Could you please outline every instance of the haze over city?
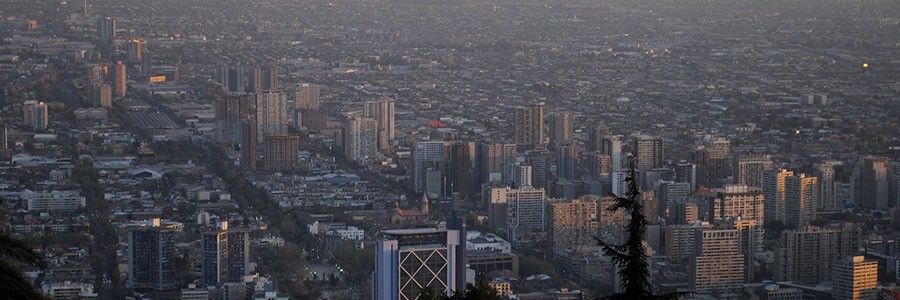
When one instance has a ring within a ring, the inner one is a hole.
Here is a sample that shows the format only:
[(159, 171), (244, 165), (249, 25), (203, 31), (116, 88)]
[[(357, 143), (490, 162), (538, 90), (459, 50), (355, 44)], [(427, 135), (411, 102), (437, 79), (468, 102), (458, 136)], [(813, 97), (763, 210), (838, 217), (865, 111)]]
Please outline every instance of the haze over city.
[(0, 0), (0, 299), (171, 299), (194, 300), (373, 299), (377, 300), (490, 299), (900, 299), (900, 133), (900, 0), (449, 0), (295, 0)]

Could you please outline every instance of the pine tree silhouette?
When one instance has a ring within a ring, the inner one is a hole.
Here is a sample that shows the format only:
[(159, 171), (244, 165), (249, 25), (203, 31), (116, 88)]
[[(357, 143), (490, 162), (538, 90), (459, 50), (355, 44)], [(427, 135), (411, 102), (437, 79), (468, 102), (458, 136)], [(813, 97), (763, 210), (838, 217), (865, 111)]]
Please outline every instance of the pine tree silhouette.
[(631, 219), (628, 228), (628, 238), (625, 243), (618, 245), (608, 244), (598, 237), (595, 237), (605, 254), (611, 257), (613, 262), (620, 268), (617, 273), (621, 278), (621, 286), (623, 292), (602, 298), (611, 300), (626, 299), (669, 299), (676, 300), (690, 293), (672, 293), (661, 295), (653, 295), (651, 285), (649, 281), (650, 271), (647, 261), (648, 257), (642, 243), (642, 238), (646, 230), (647, 220), (643, 212), (643, 206), (639, 198), (640, 194), (637, 183), (634, 160), (630, 158), (630, 171), (625, 180), (628, 184), (628, 190), (624, 198), (611, 193), (609, 194), (616, 198), (616, 203), (607, 209), (611, 211), (624, 209), (626, 213), (630, 213)]
[(42, 269), (47, 267), (41, 255), (34, 251), (28, 244), (21, 240), (4, 233), (0, 235), (0, 299), (45, 299), (34, 285), (13, 262), (16, 262), (34, 266)]

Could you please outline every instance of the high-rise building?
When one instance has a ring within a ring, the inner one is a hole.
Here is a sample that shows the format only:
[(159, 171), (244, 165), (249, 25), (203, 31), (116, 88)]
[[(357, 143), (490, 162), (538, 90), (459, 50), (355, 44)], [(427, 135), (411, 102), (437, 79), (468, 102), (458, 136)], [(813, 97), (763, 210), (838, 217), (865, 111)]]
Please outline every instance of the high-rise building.
[(709, 187), (720, 187), (728, 176), (732, 174), (730, 169), (732, 165), (731, 158), (731, 145), (729, 140), (723, 137), (719, 137), (711, 143), (711, 147), (707, 147), (701, 146), (692, 154), (693, 158), (692, 162), (698, 164), (699, 181), (698, 185)]
[(617, 203), (616, 197), (606, 196), (602, 197), (593, 195), (583, 196), (587, 199), (594, 199), (598, 204), (598, 211), (600, 226), (600, 238), (609, 243), (618, 244), (624, 243), (627, 237), (627, 233), (625, 219), (625, 210), (619, 210), (612, 211), (608, 209)]
[(513, 188), (518, 188), (526, 186), (532, 186), (533, 167), (523, 163), (516, 163), (513, 167), (513, 177), (511, 181)]
[(658, 185), (662, 182), (673, 182), (674, 178), (674, 171), (670, 168), (658, 168), (642, 171), (637, 173), (638, 179), (639, 188), (642, 190), (647, 190), (651, 191), (656, 189)]
[(311, 130), (321, 130), (327, 128), (326, 119), (326, 113), (320, 109), (320, 85), (305, 83), (295, 86), (294, 91), (295, 111), (297, 112), (296, 119), (296, 124), (298, 128), (304, 127)]
[(744, 275), (746, 282), (755, 282), (755, 276), (756, 270), (754, 257), (755, 258), (757, 253), (762, 253), (764, 250), (763, 244), (765, 235), (765, 231), (760, 224), (758, 220), (740, 220), (734, 222), (734, 229), (738, 230), (740, 237), (740, 253), (744, 256), (745, 260), (744, 264), (745, 268), (745, 275)]
[[(525, 159), (527, 164), (532, 167), (532, 186), (536, 188), (549, 188), (549, 165), (550, 163), (549, 152), (545, 149), (528, 150), (525, 155)], [(515, 157), (515, 150), (511, 143), (506, 149), (505, 153), (509, 164)]]
[(688, 162), (694, 165), (696, 173), (696, 185), (698, 188), (703, 187), (709, 187), (716, 184), (717, 181), (713, 180), (708, 166), (709, 162), (709, 150), (703, 145), (699, 145), (689, 153), (689, 158)]
[(622, 146), (623, 140), (622, 136), (618, 135), (613, 135), (611, 136), (604, 136), (602, 142), (603, 146), (602, 153), (610, 155), (610, 159), (612, 164), (612, 172), (625, 171), (624, 168), (623, 161), (624, 159)]
[(392, 99), (386, 98), (381, 100), (371, 101), (366, 101), (364, 105), (364, 116), (374, 118), (378, 123), (378, 145), (380, 150), (385, 151), (390, 151), (392, 148), (391, 143), (395, 137), (395, 121), (394, 100)]
[[(216, 117), (216, 140), (221, 143), (236, 144), (241, 143), (243, 147), (242, 128), (243, 120), (252, 118), (255, 120), (256, 115), (255, 108), (256, 103), (250, 94), (229, 94), (223, 99), (217, 100), (215, 109)], [(258, 137), (253, 137), (254, 141), (258, 140)], [(252, 132), (257, 132), (257, 127)]]
[(815, 219), (816, 206), (818, 202), (818, 182), (816, 177), (808, 177), (804, 174), (798, 174), (798, 175), (787, 177), (785, 181), (785, 190), (784, 205), (785, 219), (784, 224), (789, 228), (800, 228), (808, 224)]
[(519, 240), (524, 239), (534, 234), (543, 234), (546, 228), (546, 214), (547, 196), (544, 189), (537, 189), (530, 187), (525, 187), (515, 190), (509, 190), (506, 194), (506, 205), (507, 211), (506, 219), (508, 234), (510, 240)]
[[(448, 198), (452, 197), (452, 188), (450, 180), (450, 170), (451, 160), (441, 160), (439, 161), (428, 161), (425, 165), (425, 186), (424, 193), (434, 198)], [(448, 148), (446, 152), (450, 152)]]
[[(895, 161), (890, 163), (888, 167), (889, 189), (889, 203), (893, 203), (895, 207), (900, 207), (900, 161)], [(839, 190), (837, 187), (841, 183), (836, 183), (836, 188), (834, 189)], [(842, 200), (836, 200), (840, 203)], [(822, 180), (820, 177), (820, 181)]]
[(507, 224), (507, 206), (508, 194), (518, 190), (507, 187), (494, 187), (490, 188), (486, 199), (488, 210), (488, 220), (491, 227), (495, 229), (502, 230), (506, 228)]
[(304, 83), (296, 86), (294, 90), (295, 107), (299, 110), (320, 110), (320, 86), (315, 84)]
[(570, 200), (583, 195), (578, 194), (580, 186), (580, 184), (577, 185), (571, 181), (564, 179), (559, 179), (552, 182), (548, 191), (549, 197), (560, 199)]
[(577, 146), (571, 143), (563, 143), (557, 145), (556, 176), (560, 179), (575, 180), (576, 178)]
[(516, 161), (516, 144), (507, 144), (485, 141), (477, 145), (477, 166), (479, 177), (479, 183), (483, 184), (488, 182), (497, 181), (503, 181), (507, 182), (511, 180), (513, 171), (512, 168)]
[(327, 122), (328, 118), (327, 116), (327, 112), (322, 110), (300, 110), (296, 112), (296, 118), (295, 123), (298, 128), (304, 128), (310, 130), (323, 130), (328, 128)]
[(558, 145), (566, 143), (572, 143), (573, 128), (572, 127), (571, 114), (567, 112), (558, 112), (550, 115), (549, 122), (550, 131), (549, 132), (550, 144), (555, 149)]
[(278, 89), (278, 73), (277, 66), (275, 62), (270, 62), (263, 68), (262, 73), (262, 79), (261, 83), (264, 90), (271, 90)]
[(660, 204), (661, 200), (659, 196), (655, 190), (642, 190), (641, 192), (640, 199), (644, 208), (645, 216), (650, 224), (658, 224), (659, 222), (660, 212), (664, 212), (663, 211)]
[(710, 159), (724, 159), (728, 158), (731, 154), (731, 145), (730, 140), (724, 137), (718, 137), (712, 142), (712, 146), (709, 150), (710, 154)]
[(748, 153), (739, 156), (734, 169), (736, 173), (734, 177), (737, 184), (741, 185), (745, 185), (749, 187), (762, 187), (762, 172), (774, 169), (774, 164), (769, 155)]
[(202, 233), (202, 278), (201, 282), (207, 286), (220, 286), (227, 282), (242, 282), (242, 277), (249, 274), (250, 241), (249, 230), (236, 228), (229, 228), (227, 221), (221, 221), (216, 230), (208, 231)]
[(23, 124), (29, 127), (34, 128), (35, 112), (35, 108), (38, 104), (38, 102), (33, 100), (23, 102), (22, 113)]
[[(253, 299), (256, 289), (255, 290), (256, 285), (251, 282), (225, 282), (221, 289), (223, 295), (222, 300), (240, 300)], [(282, 297), (278, 297), (275, 292), (266, 292), (264, 295), (266, 299), (285, 299)], [(199, 300), (208, 300), (208, 298), (196, 299)], [(263, 289), (267, 291), (270, 290), (264, 286)], [(181, 300), (190, 300), (183, 297)]]
[(693, 260), (692, 289), (696, 294), (727, 298), (729, 296), (739, 296), (744, 282), (744, 255), (740, 253), (740, 231), (733, 229), (725, 229), (723, 230), (702, 230), (700, 240), (700, 251)]
[(689, 194), (691, 193), (689, 184), (682, 182), (663, 181), (659, 183), (657, 189), (659, 195), (664, 202), (669, 203), (683, 202), (687, 200)]
[(253, 93), (260, 93), (267, 90), (263, 88), (262, 80), (262, 70), (258, 65), (250, 68), (249, 74), (249, 84), (246, 92)]
[(346, 159), (350, 161), (363, 162), (377, 157), (378, 153), (377, 140), (378, 142), (378, 124), (376, 120), (372, 118), (362, 117), (356, 117), (349, 120), (344, 130), (344, 147)]
[(23, 105), (23, 123), (29, 127), (36, 131), (42, 131), (47, 129), (48, 123), (48, 109), (46, 103), (32, 100), (28, 101), (25, 101)]
[(864, 256), (855, 256), (843, 259), (836, 263), (833, 269), (833, 279), (832, 300), (843, 300), (847, 299), (858, 300), (872, 300), (879, 299), (878, 290), (878, 261), (866, 261)]
[(755, 220), (762, 223), (764, 218), (764, 197), (762, 191), (758, 188), (752, 188), (745, 185), (726, 185), (723, 192), (719, 193), (718, 197), (714, 200), (713, 219), (717, 222), (723, 223), (730, 220)]
[(223, 81), (219, 82), (230, 91), (233, 92), (242, 93), (246, 91), (246, 81), (244, 67), (242, 66), (224, 66), (224, 72), (225, 77)]
[(843, 204), (838, 201), (837, 195), (835, 189), (835, 166), (841, 165), (842, 163), (838, 161), (826, 161), (817, 166), (818, 171), (817, 176), (819, 180), (819, 186), (818, 190), (819, 192), (817, 208), (823, 211), (831, 211), (843, 209)]
[(502, 177), (505, 167), (509, 167), (514, 160), (516, 155), (516, 145), (485, 141), (477, 144), (477, 159), (478, 163), (476, 166), (478, 170), (479, 186), (484, 183), (505, 180)]
[(583, 198), (592, 199), (598, 202), (597, 211), (599, 211), (600, 219), (600, 223), (604, 225), (613, 223), (618, 224), (625, 225), (625, 214), (624, 210), (609, 210), (610, 207), (616, 204), (616, 197), (606, 196), (602, 197), (598, 196), (590, 195)]
[(89, 100), (93, 104), (94, 102), (92, 97), (93, 93), (92, 89), (96, 86), (106, 82), (106, 73), (103, 66), (99, 64), (93, 64), (88, 66), (85, 79), (85, 92)]
[(674, 224), (680, 224), (678, 225), (688, 224), (692, 224), (699, 220), (699, 206), (697, 203), (687, 202), (680, 202), (674, 204), (670, 210), (669, 217), (674, 220)]
[(465, 289), (465, 252), (466, 242), (463, 233), (458, 230), (452, 230), (429, 228), (415, 229), (385, 230), (380, 232), (381, 237), (376, 240), (375, 253), (375, 271), (373, 275), (373, 300), (417, 300), (423, 289), (430, 287), (436, 294), (449, 296)]
[(697, 189), (698, 178), (697, 177), (698, 173), (696, 164), (685, 161), (682, 161), (675, 165), (675, 182), (682, 183), (689, 183), (691, 193)]
[(785, 222), (786, 183), (788, 177), (794, 176), (794, 172), (781, 169), (763, 172), (761, 184), (765, 202), (764, 207), (764, 218), (765, 223), (769, 223), (777, 221), (781, 222)]
[(888, 170), (889, 158), (882, 156), (867, 156), (865, 157), (860, 157), (854, 169), (853, 176), (853, 186), (855, 202), (858, 206), (877, 209), (885, 209), (891, 205), (897, 205), (897, 203), (889, 203), (889, 183)]
[(257, 145), (258, 143), (256, 130), (257, 129), (255, 118), (251, 117), (246, 119), (241, 120), (240, 127), (241, 131), (240, 134), (241, 156), (241, 169), (249, 171), (257, 170)]
[(109, 83), (105, 83), (101, 85), (100, 84), (96, 106), (105, 107), (111, 107), (112, 105), (113, 91), (113, 87)]
[(809, 226), (800, 230), (792, 230), (783, 232), (779, 246), (775, 252), (774, 271), (775, 281), (793, 281), (811, 284), (832, 280), (832, 266), (834, 262), (859, 253), (862, 242), (861, 230), (857, 225), (848, 223), (837, 227), (817, 227)]
[(701, 238), (702, 226), (693, 224), (687, 224), (683, 225), (670, 225), (665, 227), (665, 253), (669, 261), (678, 263), (692, 258), (697, 255), (698, 249), (697, 245), (701, 242)]
[(141, 74), (145, 76), (149, 75), (152, 70), (153, 63), (152, 62), (152, 58), (149, 52), (147, 49), (143, 49), (140, 65)]
[(800, 228), (808, 224), (816, 218), (816, 210), (818, 206), (818, 178), (795, 173), (785, 170), (763, 171), (762, 182), (762, 189), (765, 200), (765, 222), (781, 221), (790, 228)]
[(136, 39), (132, 39), (128, 41), (126, 50), (127, 62), (132, 65), (137, 65), (141, 63), (142, 59), (142, 40)]
[(594, 198), (583, 198), (585, 199), (563, 200), (550, 200), (550, 215), (552, 248), (554, 253), (576, 248), (588, 244), (593, 245), (597, 243), (594, 237), (598, 235), (599, 224), (598, 203)]
[(300, 137), (296, 135), (286, 134), (267, 134), (264, 139), (264, 151), (265, 153), (264, 162), (266, 170), (275, 171), (289, 170), (296, 166), (298, 160), (298, 156)]
[(460, 197), (469, 197), (474, 191), (472, 186), (473, 182), (472, 173), (471, 150), (470, 143), (458, 142), (451, 145), (450, 185), (453, 192), (459, 193)]
[[(213, 75), (216, 82), (222, 86), (223, 90), (230, 91), (230, 85), (229, 81), (230, 75), (230, 70), (228, 64), (217, 64)], [(145, 71), (142, 64), (142, 72)], [(143, 65), (143, 59), (142, 62)]]
[(669, 217), (673, 212), (669, 210), (680, 203), (684, 203), (691, 192), (689, 183), (683, 182), (662, 181), (659, 184), (656, 191), (656, 196), (659, 200), (659, 208), (658, 215), (664, 217)]
[(256, 120), (258, 127), (258, 140), (262, 140), (265, 135), (287, 133), (288, 131), (287, 104), (286, 95), (278, 91), (266, 91), (256, 95)]
[(136, 289), (171, 290), (176, 288), (175, 260), (176, 256), (175, 245), (176, 233), (181, 231), (183, 227), (182, 223), (164, 221), (153, 219), (145, 222), (134, 224), (128, 227), (128, 288)]
[(0, 160), (7, 160), (11, 157), (9, 148), (8, 139), (8, 127), (4, 125), (0, 129)]
[(121, 98), (125, 97), (126, 93), (127, 83), (127, 76), (126, 65), (120, 61), (117, 62), (113, 69), (114, 73), (113, 90), (112, 96), (116, 98)]
[(628, 188), (628, 182), (627, 180), (629, 172), (625, 171), (613, 171), (611, 174), (611, 192), (616, 195), (621, 196), (626, 195)]
[(609, 135), (609, 127), (604, 124), (599, 124), (590, 128), (588, 133), (588, 137), (587, 150), (591, 152), (596, 151), (603, 151), (603, 137)]
[(449, 160), (450, 151), (448, 142), (416, 142), (415, 147), (413, 150), (413, 175), (412, 173), (414, 186), (416, 192), (422, 192), (425, 190), (426, 182), (426, 172), (430, 164), (450, 161)]
[(489, 220), (497, 229), (506, 229), (510, 240), (519, 240), (527, 238), (533, 234), (542, 234), (546, 225), (545, 216), (547, 200), (547, 196), (544, 189), (537, 189), (526, 186), (518, 189), (513, 189), (508, 187), (491, 189), (490, 194)]
[(634, 138), (634, 140), (636, 159), (636, 165), (637, 169), (642, 171), (662, 167), (664, 162), (663, 141), (661, 137), (643, 135), (639, 135)]
[(114, 40), (116, 32), (116, 19), (109, 17), (104, 18), (100, 18), (97, 22), (97, 37), (98, 43), (106, 47), (111, 46)]
[(515, 108), (514, 119), (514, 142), (520, 146), (532, 149), (544, 144), (544, 103), (527, 106), (519, 106)]
[(256, 93), (260, 93), (264, 91), (273, 90), (277, 90), (277, 69), (273, 62), (263, 67), (256, 65), (250, 68), (249, 67), (248, 78), (249, 83), (246, 87), (246, 92)]
[(599, 179), (602, 177), (609, 176), (612, 170), (611, 160), (609, 155), (601, 153), (601, 151), (592, 151), (594, 152), (585, 153), (583, 154), (584, 162), (588, 170), (587, 174), (589, 178), (594, 179)]

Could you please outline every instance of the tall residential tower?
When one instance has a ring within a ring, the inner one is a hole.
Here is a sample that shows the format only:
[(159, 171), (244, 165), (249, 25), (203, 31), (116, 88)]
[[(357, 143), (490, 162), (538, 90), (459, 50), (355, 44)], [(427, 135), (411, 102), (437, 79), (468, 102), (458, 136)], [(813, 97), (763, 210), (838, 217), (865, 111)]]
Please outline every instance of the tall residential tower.
[(531, 149), (544, 144), (544, 116), (545, 108), (543, 103), (527, 106), (519, 106), (515, 108), (514, 117), (514, 141), (517, 145)]

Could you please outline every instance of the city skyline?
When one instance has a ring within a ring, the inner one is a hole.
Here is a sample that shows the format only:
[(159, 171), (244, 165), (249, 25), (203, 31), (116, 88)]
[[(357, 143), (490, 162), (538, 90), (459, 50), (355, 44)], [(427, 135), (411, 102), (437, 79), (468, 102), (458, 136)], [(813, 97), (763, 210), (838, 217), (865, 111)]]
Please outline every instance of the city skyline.
[[(637, 277), (647, 279), (642, 295), (690, 292), (697, 299), (869, 299), (900, 296), (900, 165), (899, 106), (900, 2), (883, 0), (685, 1), (513, 2), (311, 1), (149, 1), (91, 0), (46, 2), (8, 1), (0, 6), (0, 141), (0, 192), (3, 235), (24, 241), (10, 244), (40, 260), (17, 262), (18, 256), (0, 257), (18, 268), (6, 282), (27, 282), (25, 290), (56, 299), (421, 299), (423, 295), (490, 295), (490, 299), (595, 299), (627, 291)], [(620, 276), (630, 270), (599, 242), (624, 243), (646, 256), (630, 266), (646, 267), (646, 276)], [(627, 195), (642, 211), (610, 211)]]

